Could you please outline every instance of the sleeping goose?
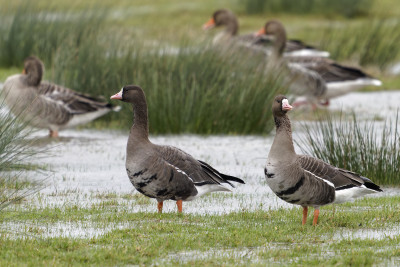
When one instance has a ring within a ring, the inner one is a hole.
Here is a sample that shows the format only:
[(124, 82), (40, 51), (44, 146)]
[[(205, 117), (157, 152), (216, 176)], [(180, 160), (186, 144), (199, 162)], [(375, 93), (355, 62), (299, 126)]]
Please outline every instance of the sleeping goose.
[(131, 129), (127, 144), (126, 167), (127, 173), (130, 180), (134, 187), (141, 193), (151, 198), (155, 198), (158, 203), (158, 211), (162, 213), (163, 201), (171, 199), (177, 202), (178, 212), (182, 212), (182, 201), (190, 201), (199, 197), (209, 192), (218, 191), (231, 191), (227, 186), (235, 187), (230, 181), (245, 183), (241, 179), (220, 173), (205, 162), (195, 159), (190, 155), (179, 149), (171, 146), (162, 146), (154, 144), (149, 140), (148, 119), (148, 113), (146, 100), (144, 92), (139, 86), (133, 85), (129, 85), (122, 88), (121, 91), (111, 97), (111, 99), (117, 99), (132, 104), (134, 116), (134, 123)]
[(342, 203), (367, 194), (374, 193), (382, 191), (379, 186), (375, 184), (369, 179), (353, 172), (343, 169), (335, 167), (321, 160), (309, 156), (296, 154), (294, 148), (292, 137), (291, 124), (287, 114), (292, 108), (285, 96), (279, 95), (274, 100), (272, 108), (276, 129), (276, 134), (270, 150), (264, 172), (267, 183), (273, 192), (281, 199), (289, 203), (303, 206), (303, 216), (302, 225), (306, 223), (308, 210), (308, 206), (314, 207), (314, 216), (313, 225), (317, 224), (320, 206), (335, 203)]
[(353, 67), (343, 66), (328, 58), (316, 57), (297, 57), (283, 58), (283, 53), (286, 43), (286, 32), (284, 26), (279, 21), (273, 20), (267, 22), (263, 28), (256, 35), (264, 37), (256, 40), (257, 43), (272, 44), (272, 54), (269, 58), (271, 66), (285, 66), (289, 71), (288, 78), (292, 83), (290, 89), (293, 94), (300, 96), (305, 96), (309, 102), (314, 103), (316, 99), (325, 104), (329, 104), (330, 99), (346, 94), (352, 91), (360, 89), (366, 86), (380, 86), (382, 82), (365, 73), (361, 70)]
[(72, 90), (50, 82), (42, 81), (44, 70), (44, 65), (37, 57), (31, 56), (25, 59), (23, 73), (8, 77), (3, 86), (5, 102), (12, 112), (35, 127), (49, 129), (50, 133), (50, 137), (58, 137), (58, 131), (64, 129), (87, 123), (107, 113), (112, 110), (118, 111), (120, 107), (114, 107), (110, 104), (96, 99), (90, 96), (76, 92)]
[[(220, 9), (215, 11), (209, 21), (203, 25), (203, 29), (206, 30), (216, 27), (224, 26), (224, 30), (214, 37), (213, 43), (224, 42), (233, 39), (243, 44), (248, 46), (252, 44), (256, 38), (255, 34), (237, 35), (239, 27), (239, 24), (237, 18), (233, 12), (229, 10), (225, 9)], [(314, 56), (329, 57), (329, 52), (324, 51), (320, 51), (309, 45), (305, 44), (299, 40), (288, 40), (285, 47), (284, 56)], [(260, 45), (256, 45), (251, 48), (258, 50), (264, 50), (264, 52), (268, 53), (268, 50), (264, 47)]]

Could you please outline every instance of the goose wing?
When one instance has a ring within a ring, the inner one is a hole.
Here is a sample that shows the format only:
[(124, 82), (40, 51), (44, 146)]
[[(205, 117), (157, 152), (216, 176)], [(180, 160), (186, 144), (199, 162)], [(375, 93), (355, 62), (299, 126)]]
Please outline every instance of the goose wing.
[(51, 83), (46, 82), (42, 82), (38, 88), (38, 94), (42, 96), (45, 100), (53, 105), (59, 106), (60, 108), (65, 110), (72, 114), (82, 114), (99, 110), (105, 108), (112, 108), (111, 104), (101, 101), (93, 97), (77, 92), (65, 87)]
[(379, 186), (375, 184), (369, 179), (358, 174), (347, 170), (335, 167), (323, 161), (310, 156), (304, 155), (299, 155), (298, 158), (301, 166), (304, 170), (313, 174), (317, 176), (334, 184), (336, 190), (346, 188), (355, 187), (353, 186), (359, 187), (363, 185), (370, 189), (377, 191), (382, 191)]
[(286, 42), (286, 46), (285, 51), (290, 52), (303, 49), (308, 49), (315, 50), (316, 48), (307, 44), (300, 40), (292, 39)]
[(290, 75), (289, 74), (290, 79), (289, 83), (293, 82), (293, 86), (291, 86), (292, 91), (299, 95), (309, 95), (315, 97), (323, 97), (327, 89), (326, 84), (323, 78), (318, 73), (314, 71), (304, 67), (300, 64), (289, 62), (288, 64), (288, 68)]
[(351, 80), (355, 80), (361, 78), (373, 78), (361, 70), (354, 67), (350, 67), (339, 64), (331, 59), (319, 57), (296, 57), (290, 59), (292, 63), (297, 63), (308, 69), (316, 72), (327, 82), (333, 82)]
[(166, 164), (173, 166), (177, 171), (186, 174), (192, 180), (195, 185), (216, 184), (226, 183), (234, 187), (229, 181), (233, 181), (241, 183), (245, 183), (241, 179), (231, 176), (223, 174), (219, 172), (206, 163), (195, 159), (190, 155), (183, 151), (177, 148), (169, 146), (160, 146), (159, 154)]

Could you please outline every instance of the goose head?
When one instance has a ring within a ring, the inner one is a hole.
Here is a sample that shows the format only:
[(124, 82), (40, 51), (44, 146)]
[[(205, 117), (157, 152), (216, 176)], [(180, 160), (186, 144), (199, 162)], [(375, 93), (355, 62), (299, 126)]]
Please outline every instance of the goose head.
[(212, 18), (207, 22), (203, 25), (203, 29), (206, 30), (216, 27), (225, 26), (227, 31), (229, 31), (232, 35), (236, 35), (238, 30), (238, 22), (236, 17), (230, 10), (224, 9), (219, 9), (213, 13)]
[(287, 39), (286, 32), (286, 31), (282, 23), (276, 20), (271, 20), (266, 23), (264, 27), (259, 30), (255, 35), (266, 41), (272, 45), (275, 51), (281, 55), (282, 55), (285, 49)]
[(44, 66), (41, 60), (34, 56), (30, 56), (25, 59), (24, 64), (23, 74), (26, 75), (26, 80), (29, 86), (38, 86), (41, 82), (44, 72)]
[(119, 92), (114, 95), (111, 96), (110, 99), (113, 99), (134, 104), (145, 99), (144, 94), (144, 92), (142, 88), (136, 85), (125, 85)]
[(272, 109), (274, 117), (281, 117), (286, 115), (286, 113), (292, 109), (292, 107), (289, 103), (287, 98), (283, 95), (279, 95), (275, 97), (272, 107)]

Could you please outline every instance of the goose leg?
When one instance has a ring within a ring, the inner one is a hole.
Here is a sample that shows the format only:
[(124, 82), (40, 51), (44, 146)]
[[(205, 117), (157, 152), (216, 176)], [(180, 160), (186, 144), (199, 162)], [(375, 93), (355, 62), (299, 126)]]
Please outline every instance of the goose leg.
[(306, 206), (307, 207), (303, 207), (303, 214), (302, 225), (304, 225), (306, 223), (307, 219), (308, 211), (308, 207)]
[(319, 212), (319, 208), (317, 208), (314, 210), (314, 214), (313, 225), (315, 226), (317, 224), (318, 220)]
[(157, 206), (159, 214), (160, 213), (162, 213), (163, 204), (162, 200), (161, 202), (158, 202)]
[(49, 137), (54, 138), (58, 137), (58, 131), (56, 131), (50, 130), (49, 135)]
[(182, 213), (182, 200), (178, 200), (176, 203), (178, 208), (178, 212), (181, 213)]

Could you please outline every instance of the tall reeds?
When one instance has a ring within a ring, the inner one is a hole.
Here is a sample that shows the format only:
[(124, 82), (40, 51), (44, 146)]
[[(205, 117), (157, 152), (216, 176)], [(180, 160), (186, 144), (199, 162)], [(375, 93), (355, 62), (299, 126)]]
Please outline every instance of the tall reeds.
[(388, 20), (376, 19), (361, 24), (349, 26), (341, 23), (333, 25), (326, 29), (321, 40), (320, 47), (325, 50), (329, 51), (332, 57), (338, 60), (347, 60), (352, 59), (358, 61), (360, 65), (375, 65), (383, 70), (394, 61), (399, 59), (400, 53), (400, 47), (398, 44), (400, 41), (400, 22), (396, 20)]
[(304, 153), (312, 155), (321, 159), (335, 166), (357, 172), (379, 184), (392, 185), (400, 185), (400, 139), (399, 118), (398, 113), (394, 120), (389, 120), (385, 122), (369, 122), (359, 121), (354, 113), (350, 121), (334, 118), (328, 115), (321, 118), (321, 120), (312, 125), (304, 124), (305, 137), (298, 142)]
[(85, 36), (101, 29), (101, 24), (104, 20), (104, 13), (99, 10), (95, 12), (84, 11), (80, 12), (74, 12), (68, 11), (64, 13), (57, 12), (52, 9), (51, 5), (44, 9), (37, 6), (32, 2), (28, 1), (20, 4), (16, 10), (7, 6), (0, 8), (0, 20), (1, 24), (0, 29), (0, 66), (4, 67), (15, 66), (21, 66), (25, 58), (31, 55), (35, 55), (41, 58), (47, 64), (51, 63), (54, 55), (59, 47), (66, 42), (72, 42), (79, 44), (85, 37)]
[[(278, 90), (283, 90), (280, 85), (279, 78), (265, 74), (265, 59), (251, 54), (244, 49), (236, 47), (225, 48), (219, 47), (211, 47), (204, 44), (196, 47), (190, 46), (184, 41), (177, 47), (173, 48), (160, 45), (149, 49), (142, 43), (132, 40), (130, 45), (121, 45), (116, 42), (106, 45), (98, 45), (95, 36), (72, 51), (67, 48), (60, 50), (60, 55), (63, 59), (63, 63), (59, 65), (54, 64), (54, 80), (71, 87), (89, 93), (108, 97), (127, 84), (138, 84), (144, 89), (148, 100), (151, 133), (198, 133), (202, 134), (217, 133), (235, 133), (239, 134), (260, 133), (267, 133), (272, 129), (271, 112), (268, 105)], [(132, 122), (131, 106), (123, 105), (124, 109), (117, 114), (111, 114), (103, 120), (116, 120), (122, 122), (121, 127), (127, 128)]]

